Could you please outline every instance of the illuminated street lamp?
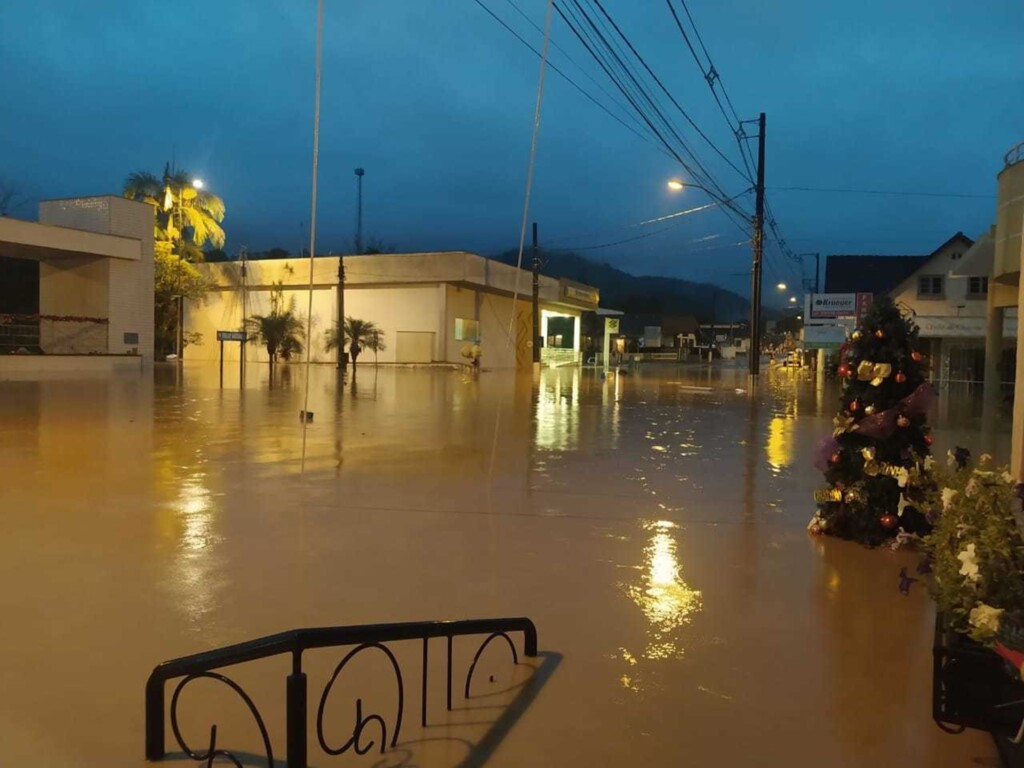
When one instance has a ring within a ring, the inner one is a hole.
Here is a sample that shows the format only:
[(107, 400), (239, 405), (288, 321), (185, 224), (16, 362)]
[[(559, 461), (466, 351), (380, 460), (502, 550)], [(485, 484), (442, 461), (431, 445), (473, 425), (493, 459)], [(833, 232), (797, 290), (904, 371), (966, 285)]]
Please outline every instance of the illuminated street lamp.
[(787, 287), (786, 283), (780, 281), (777, 285), (777, 289), (780, 291), (784, 291), (788, 288)]
[(192, 179), (192, 185), (195, 189), (200, 190), (204, 187), (204, 183), (202, 179)]
[(675, 179), (670, 179), (667, 183), (668, 189), (672, 191), (682, 191), (686, 186), (681, 180)]
[(794, 296), (791, 296), (789, 299), (789, 303), (794, 304), (796, 304), (797, 300), (798, 299)]

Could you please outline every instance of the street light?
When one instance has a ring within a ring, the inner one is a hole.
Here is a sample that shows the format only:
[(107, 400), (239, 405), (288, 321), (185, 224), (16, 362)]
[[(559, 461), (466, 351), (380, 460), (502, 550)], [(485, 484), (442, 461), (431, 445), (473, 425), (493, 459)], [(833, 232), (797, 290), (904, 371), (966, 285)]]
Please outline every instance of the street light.
[(668, 189), (672, 191), (682, 191), (686, 185), (681, 181), (677, 179), (670, 179), (667, 183)]
[(192, 185), (195, 189), (200, 190), (204, 188), (204, 183), (202, 179), (192, 179)]
[(779, 282), (777, 285), (777, 289), (780, 291), (784, 291), (787, 290), (787, 284), (783, 282)]
[(791, 296), (789, 299), (789, 303), (794, 304), (796, 304), (797, 300), (798, 299), (794, 296)]

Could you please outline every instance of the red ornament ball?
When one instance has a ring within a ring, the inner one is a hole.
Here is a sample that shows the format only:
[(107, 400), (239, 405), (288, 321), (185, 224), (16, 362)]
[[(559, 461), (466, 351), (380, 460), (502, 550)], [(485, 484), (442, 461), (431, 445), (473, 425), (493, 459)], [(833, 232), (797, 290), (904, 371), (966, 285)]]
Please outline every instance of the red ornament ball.
[(901, 372), (897, 372), (895, 376), (895, 382), (901, 384), (907, 382), (907, 377), (905, 373)]
[(883, 527), (891, 529), (896, 525), (897, 521), (896, 515), (889, 514), (885, 514), (880, 517), (879, 521)]
[(915, 350), (911, 355), (912, 360), (916, 362), (921, 362), (923, 356), (920, 352)]
[(831, 459), (830, 459), (832, 464), (838, 464), (841, 459), (841, 454), (838, 452), (832, 454)]
[(849, 405), (849, 409), (852, 413), (853, 412), (857, 411), (859, 407), (859, 404), (857, 400), (853, 400)]
[(923, 439), (926, 445), (931, 446), (933, 442), (933, 437), (929, 434), (925, 435)]
[(845, 363), (838, 366), (837, 370), (837, 374), (841, 377), (847, 377), (851, 372), (850, 368)]
[(880, 329), (876, 330), (874, 334), (876, 338), (880, 339), (884, 338), (884, 332)]

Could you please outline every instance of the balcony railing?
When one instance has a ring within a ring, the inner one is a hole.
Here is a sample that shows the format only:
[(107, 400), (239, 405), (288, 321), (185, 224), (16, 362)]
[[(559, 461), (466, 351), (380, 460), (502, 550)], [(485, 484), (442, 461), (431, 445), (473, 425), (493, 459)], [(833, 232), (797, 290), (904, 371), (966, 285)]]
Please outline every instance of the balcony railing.
[(1007, 152), (1004, 158), (1005, 166), (1008, 167), (1024, 161), (1024, 141), (1016, 145)]
[[(211, 726), (209, 744), (201, 751), (185, 743), (178, 721), (179, 698), (184, 688), (196, 679), (214, 680), (231, 690), (243, 701), (260, 735), (263, 757), (270, 768), (277, 766), (267, 725), (255, 702), (237, 682), (217, 671), (226, 667), (285, 654), (291, 655), (292, 671), (286, 678), (285, 724), (287, 768), (307, 768), (308, 728), (307, 676), (301, 667), (305, 650), (352, 646), (335, 668), (321, 694), (315, 724), (318, 744), (327, 755), (340, 755), (352, 749), (361, 756), (378, 744), (380, 752), (397, 745), (405, 712), (405, 685), (399, 661), (387, 644), (412, 640), (422, 640), (421, 725), (427, 727), (429, 639), (447, 639), (447, 711), (453, 710), (453, 641), (459, 636), (486, 636), (479, 646), (467, 671), (462, 693), (468, 699), (474, 672), (485, 649), (498, 638), (508, 647), (514, 664), (519, 664), (518, 653), (509, 633), (522, 632), (524, 656), (538, 656), (536, 627), (528, 618), (502, 618), (446, 622), (420, 622), (299, 629), (164, 662), (155, 668), (147, 681), (145, 696), (146, 759), (155, 761), (165, 757), (165, 682), (179, 679), (170, 700), (169, 722), (178, 745), (186, 756), (211, 766), (218, 757), (241, 768), (242, 763), (237, 755), (218, 746), (217, 725)], [(345, 742), (330, 741), (324, 727), (324, 710), (341, 673), (354, 657), (368, 650), (384, 656), (394, 673), (397, 695), (393, 722), (376, 712), (364, 713), (362, 698), (356, 698), (355, 725)], [(372, 725), (380, 741), (364, 741), (365, 731)]]

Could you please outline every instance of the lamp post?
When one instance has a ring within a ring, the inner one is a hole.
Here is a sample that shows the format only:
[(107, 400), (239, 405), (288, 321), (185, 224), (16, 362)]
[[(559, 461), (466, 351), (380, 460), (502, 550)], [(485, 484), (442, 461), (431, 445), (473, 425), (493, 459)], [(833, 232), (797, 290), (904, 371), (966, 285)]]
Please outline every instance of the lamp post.
[(363, 252), (363, 208), (362, 181), (366, 171), (362, 168), (355, 168), (354, 173), (357, 178), (357, 218), (356, 241), (356, 253), (359, 254)]
[[(751, 338), (749, 356), (749, 373), (751, 377), (758, 377), (760, 367), (761, 278), (762, 268), (763, 234), (764, 153), (765, 118), (762, 112), (759, 121), (760, 125), (758, 171), (757, 185), (755, 189), (757, 194), (756, 211), (752, 221), (752, 254), (750, 328)], [(679, 192), (690, 186), (700, 189), (720, 203), (745, 219), (747, 215), (730, 200), (721, 200), (718, 195), (712, 192), (702, 185), (685, 183), (674, 177), (667, 182), (668, 189), (674, 192)]]

